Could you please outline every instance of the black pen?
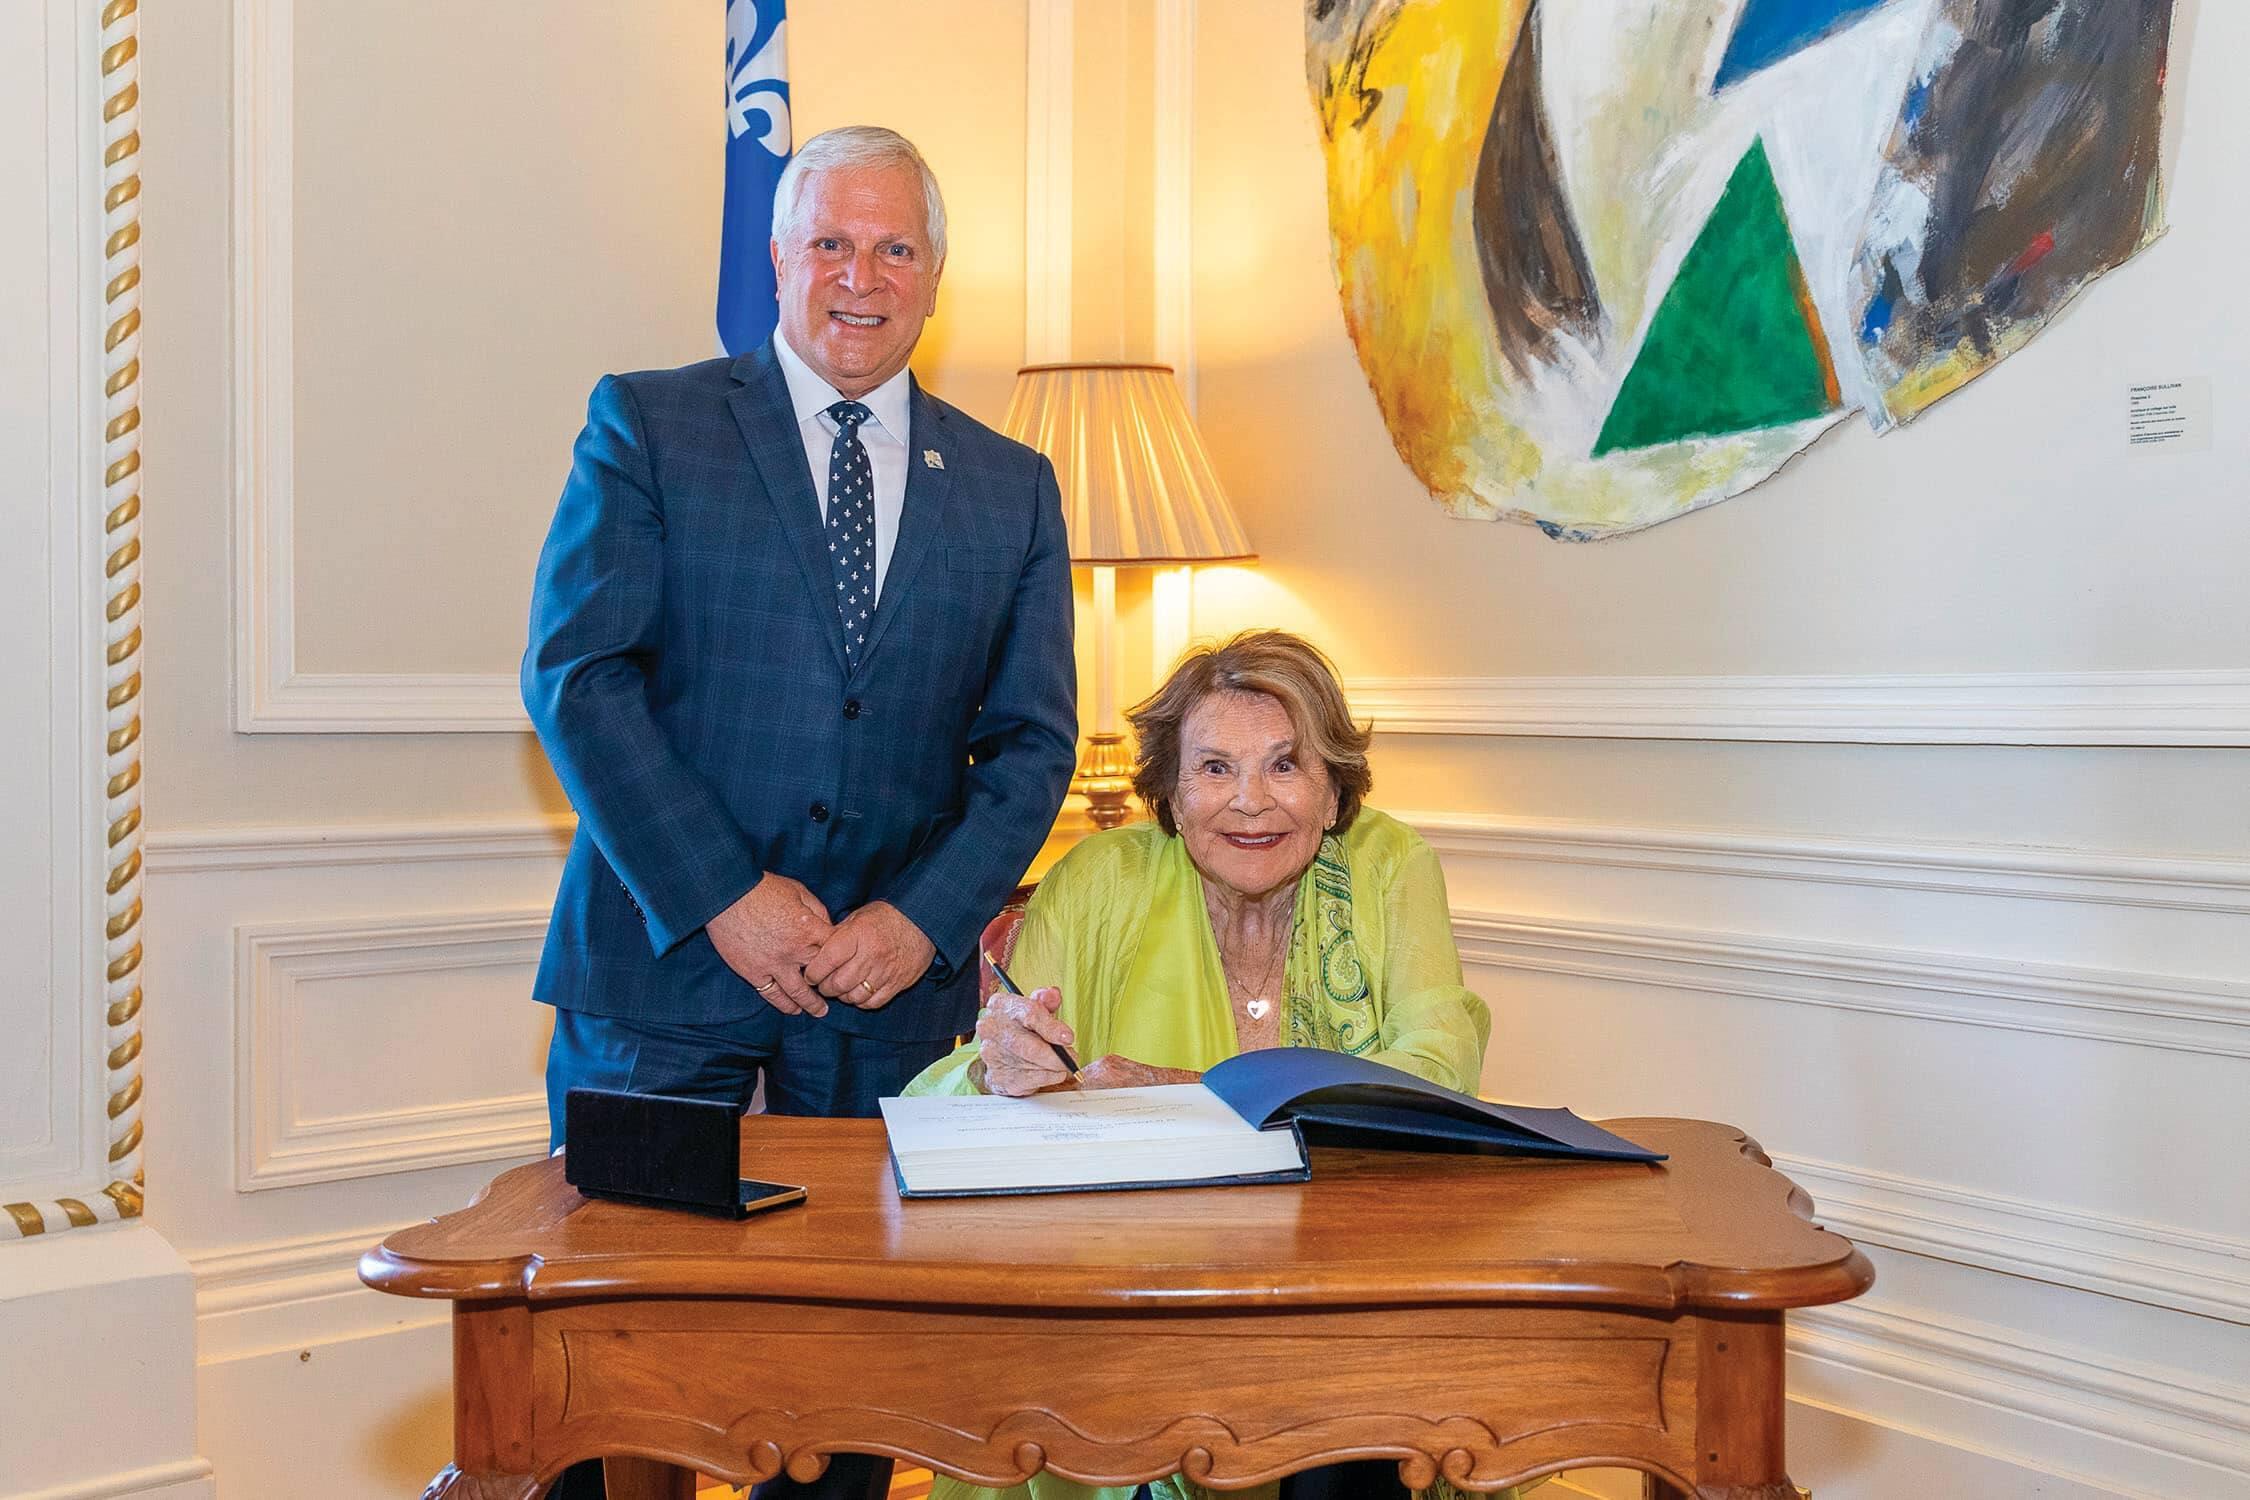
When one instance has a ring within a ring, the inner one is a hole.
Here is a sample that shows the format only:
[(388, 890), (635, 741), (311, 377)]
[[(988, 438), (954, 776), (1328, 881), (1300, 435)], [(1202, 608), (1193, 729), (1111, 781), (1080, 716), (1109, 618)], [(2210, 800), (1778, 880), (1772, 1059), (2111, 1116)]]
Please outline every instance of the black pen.
[[(990, 952), (986, 951), (982, 955), (1007, 993), (1020, 997), (1025, 994)], [(1055, 1052), (1071, 1077), (1076, 1078), (1079, 1072), (1079, 1066), (1070, 1050), (1060, 1043), (1050, 1042), (1050, 1046)]]

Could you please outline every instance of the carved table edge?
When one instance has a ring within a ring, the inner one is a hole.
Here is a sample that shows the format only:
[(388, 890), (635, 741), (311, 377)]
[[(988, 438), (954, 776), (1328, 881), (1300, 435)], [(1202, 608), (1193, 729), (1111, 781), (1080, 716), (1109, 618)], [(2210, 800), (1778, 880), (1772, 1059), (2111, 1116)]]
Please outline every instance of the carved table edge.
[(879, 1287), (839, 1288), (837, 1261), (814, 1258), (762, 1261), (756, 1287), (736, 1285), (740, 1260), (720, 1256), (578, 1259), (565, 1268), (531, 1256), (471, 1261), (431, 1261), (376, 1248), (361, 1257), (358, 1277), (369, 1287), (392, 1295), (458, 1301), (527, 1300), (535, 1305), (593, 1298), (712, 1299), (1053, 1315), (1160, 1316), (1169, 1313), (1336, 1312), (1366, 1305), (1448, 1307), (1597, 1308), (1691, 1314), (1701, 1311), (1778, 1311), (1848, 1300), (1872, 1285), (1874, 1268), (1849, 1240), (1836, 1236), (1841, 1252), (1832, 1262), (1772, 1270), (1677, 1261), (1668, 1266), (1587, 1263), (1527, 1267), (1504, 1280), (1474, 1274), (1472, 1266), (1446, 1281), (1425, 1281), (1402, 1299), (1395, 1282), (1378, 1270), (1340, 1277), (1332, 1265), (1300, 1280), (1272, 1276), (1254, 1289), (1197, 1285), (1195, 1267), (1150, 1267), (1142, 1285), (1121, 1289), (1110, 1270), (1071, 1275), (1068, 1267), (1042, 1268), (1051, 1274), (1036, 1305), (1023, 1301), (1021, 1275), (1008, 1268), (888, 1266)]

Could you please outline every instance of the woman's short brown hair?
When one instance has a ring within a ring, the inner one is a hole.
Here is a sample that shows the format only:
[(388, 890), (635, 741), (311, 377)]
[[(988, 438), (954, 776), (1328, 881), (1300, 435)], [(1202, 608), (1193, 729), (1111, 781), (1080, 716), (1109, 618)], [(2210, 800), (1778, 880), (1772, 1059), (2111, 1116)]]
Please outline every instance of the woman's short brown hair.
[(1133, 788), (1167, 833), (1178, 832), (1172, 806), (1180, 772), (1180, 735), (1187, 716), (1207, 698), (1222, 691), (1260, 693), (1277, 700), (1290, 719), (1299, 756), (1316, 756), (1326, 769), (1338, 800), (1334, 831), (1341, 832), (1351, 824), (1373, 782), (1366, 754), (1372, 730), (1354, 724), (1332, 664), (1316, 647), (1294, 634), (1276, 630), (1242, 632), (1221, 644), (1196, 648), (1185, 656), (1155, 693), (1126, 713), (1139, 741)]

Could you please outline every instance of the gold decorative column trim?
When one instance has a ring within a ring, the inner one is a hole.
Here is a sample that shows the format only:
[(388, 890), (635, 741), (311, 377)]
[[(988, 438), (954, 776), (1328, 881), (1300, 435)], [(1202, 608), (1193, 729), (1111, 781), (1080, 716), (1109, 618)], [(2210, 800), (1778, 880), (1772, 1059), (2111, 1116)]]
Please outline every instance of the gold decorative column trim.
[(80, 1196), (0, 1205), (0, 1238), (22, 1237), (136, 1217), (142, 1213), (141, 1029), (141, 812), (140, 427), (141, 246), (138, 89), (138, 0), (107, 0), (100, 12), (98, 96), (101, 102), (102, 326), (101, 490), (88, 498), (102, 518), (103, 656), (105, 720), (101, 826), (107, 831), (100, 874), (104, 914), (104, 988), (88, 1001), (99, 1007), (105, 1023), (107, 1179)]

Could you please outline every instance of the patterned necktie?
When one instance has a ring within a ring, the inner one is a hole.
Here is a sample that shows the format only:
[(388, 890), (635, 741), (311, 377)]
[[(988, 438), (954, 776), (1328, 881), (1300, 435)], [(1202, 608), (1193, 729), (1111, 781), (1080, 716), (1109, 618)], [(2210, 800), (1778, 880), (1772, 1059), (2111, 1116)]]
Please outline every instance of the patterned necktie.
[(871, 409), (858, 402), (844, 399), (826, 409), (838, 426), (831, 453), (826, 528), (836, 587), (836, 599), (842, 622), (848, 667), (856, 669), (876, 602), (876, 559), (872, 472), (868, 455), (857, 429), (872, 416)]

